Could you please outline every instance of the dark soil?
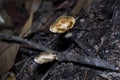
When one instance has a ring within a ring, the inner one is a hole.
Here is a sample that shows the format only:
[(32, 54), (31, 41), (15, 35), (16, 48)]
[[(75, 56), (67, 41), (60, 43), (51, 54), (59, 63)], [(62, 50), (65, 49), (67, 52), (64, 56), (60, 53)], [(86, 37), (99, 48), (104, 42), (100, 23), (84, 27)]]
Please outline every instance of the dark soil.
[[(34, 16), (34, 20), (32, 28), (33, 32), (32, 34), (27, 37), (26, 37), (34, 42), (41, 43), (46, 46), (55, 51), (61, 52), (66, 51), (72, 52), (84, 56), (89, 56), (115, 62), (119, 65), (120, 53), (120, 1), (118, 0), (93, 0), (95, 1), (89, 10), (86, 13), (84, 9), (75, 17), (79, 17), (78, 18), (75, 25), (72, 29), (68, 31), (63, 34), (55, 34), (49, 31), (49, 27), (51, 23), (53, 23), (58, 16), (64, 15), (64, 13), (71, 11), (71, 10), (74, 5), (66, 9), (55, 10), (56, 6), (64, 2), (64, 0), (56, 1), (58, 0), (49, 1), (51, 0), (45, 0), (47, 1), (43, 1), (43, 3), (40, 8), (36, 13)], [(16, 74), (20, 74), (21, 75), (17, 77), (18, 79), (16, 80), (120, 80), (120, 76), (112, 76), (104, 77), (99, 74), (103, 74), (111, 72), (109, 71), (93, 67), (87, 65), (77, 64), (79, 63), (62, 62), (62, 63), (55, 61), (45, 64), (30, 68), (32, 66), (33, 62), (33, 58), (28, 61), (23, 61), (23, 63), (22, 64), (16, 66), (11, 70)], [(19, 51), (18, 58), (16, 59), (16, 63), (24, 59), (27, 59), (34, 55), (36, 55), (40, 52), (36, 50), (32, 50), (21, 47)], [(91, 52), (93, 52), (93, 54), (87, 54), (82, 50), (78, 44), (74, 42), (74, 39), (80, 40), (88, 49)], [(27, 62), (26, 67), (24, 64), (24, 70), (20, 73), (19, 73), (21, 68), (23, 68), (23, 64)], [(33, 70), (32, 74), (27, 73)], [(70, 37), (67, 35), (71, 34), (71, 36)], [(71, 0), (67, 0), (71, 2), (73, 1)], [(54, 3), (60, 3), (58, 4), (54, 5), (56, 4)], [(20, 54), (23, 53), (22, 55)], [(26, 70), (29, 69), (31, 70)]]

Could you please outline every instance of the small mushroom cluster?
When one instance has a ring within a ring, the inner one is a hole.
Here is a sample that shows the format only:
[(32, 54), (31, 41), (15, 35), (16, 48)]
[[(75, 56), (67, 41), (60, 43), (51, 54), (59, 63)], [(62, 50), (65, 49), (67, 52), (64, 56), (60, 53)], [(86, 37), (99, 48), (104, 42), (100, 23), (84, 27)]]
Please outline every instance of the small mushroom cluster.
[[(74, 25), (76, 20), (74, 17), (68, 16), (60, 16), (50, 27), (50, 31), (54, 33), (63, 33), (72, 28), (73, 28)], [(35, 62), (38, 63), (42, 64), (53, 61), (53, 60), (57, 60), (59, 58), (54, 54), (45, 52), (41, 52), (41, 53), (37, 55), (34, 59)]]

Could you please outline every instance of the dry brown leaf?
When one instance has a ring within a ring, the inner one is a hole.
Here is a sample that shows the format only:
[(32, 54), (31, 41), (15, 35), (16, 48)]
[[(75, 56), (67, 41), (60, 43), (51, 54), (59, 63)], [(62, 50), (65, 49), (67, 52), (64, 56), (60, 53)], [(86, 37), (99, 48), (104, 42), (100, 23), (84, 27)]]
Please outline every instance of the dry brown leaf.
[(27, 0), (25, 3), (25, 8), (30, 14), (30, 11), (32, 3), (33, 0)]
[[(8, 44), (10, 45), (7, 44), (4, 49), (4, 51), (0, 53), (0, 76), (1, 76), (13, 66), (15, 59), (17, 54), (16, 54), (19, 48), (19, 45), (17, 44)], [(7, 48), (5, 51), (6, 46)]]
[[(77, 2), (72, 11), (71, 10), (71, 14), (76, 15), (83, 9), (83, 10), (89, 10), (89, 9), (91, 6), (94, 0), (77, 0)], [(87, 12), (88, 11), (86, 11), (86, 12)]]
[(33, 18), (33, 13), (32, 15), (31, 13), (29, 18), (23, 27), (20, 34), (20, 37), (24, 37), (28, 35), (31, 31), (31, 27)]
[[(16, 59), (17, 52), (20, 46), (21, 45), (15, 44), (10, 44), (4, 43), (0, 43), (1, 47), (0, 45), (1, 49), (0, 47), (0, 76), (1, 76), (7, 71), (14, 65), (15, 57)], [(42, 1), (43, 0), (33, 0), (32, 5), (30, 11), (30, 17), (29, 18), (23, 27), (19, 36), (22, 37), (28, 34), (28, 31), (29, 33), (31, 28), (33, 17), (34, 12), (38, 9)], [(2, 46), (3, 44), (4, 46), (5, 47)]]
[[(15, 58), (16, 58), (17, 52), (19, 48), (19, 45), (17, 44), (8, 43), (1, 41), (0, 42), (0, 76), (1, 76), (13, 66)], [(6, 32), (8, 34), (13, 34), (13, 33), (11, 30), (10, 32), (6, 30), (7, 31), (3, 31), (1, 32)]]
[(28, 35), (31, 31), (31, 28), (33, 17), (34, 12), (37, 11), (42, 1), (43, 0), (33, 0), (32, 3), (30, 11), (30, 17), (29, 18), (23, 27), (20, 34), (20, 37), (24, 37)]

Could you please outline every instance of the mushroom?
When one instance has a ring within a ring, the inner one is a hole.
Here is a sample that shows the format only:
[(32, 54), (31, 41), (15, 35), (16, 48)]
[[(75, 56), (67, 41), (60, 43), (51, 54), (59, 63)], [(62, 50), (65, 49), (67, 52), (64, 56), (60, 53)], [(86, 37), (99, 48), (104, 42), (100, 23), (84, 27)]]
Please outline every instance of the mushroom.
[(73, 28), (74, 25), (76, 20), (74, 17), (68, 16), (60, 16), (50, 27), (50, 31), (54, 33), (63, 33), (72, 28)]
[(41, 53), (37, 55), (34, 59), (35, 62), (41, 64), (47, 63), (57, 59), (57, 56), (54, 54), (45, 52), (41, 52)]

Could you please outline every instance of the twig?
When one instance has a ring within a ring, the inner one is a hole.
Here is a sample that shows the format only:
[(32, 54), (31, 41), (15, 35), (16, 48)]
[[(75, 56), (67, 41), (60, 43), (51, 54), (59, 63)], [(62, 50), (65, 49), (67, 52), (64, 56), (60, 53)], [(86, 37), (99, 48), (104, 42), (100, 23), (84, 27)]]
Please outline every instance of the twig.
[(91, 56), (95, 54), (93, 52), (88, 50), (88, 49), (80, 40), (76, 39), (74, 39), (75, 43), (77, 43), (80, 48), (89, 56)]
[(2, 80), (6, 80), (6, 79), (11, 72), (7, 72), (2, 78)]
[(27, 59), (20, 71), (17, 73), (16, 77), (19, 77), (22, 73), (24, 69), (25, 69), (28, 64), (28, 63), (31, 59), (35, 57), (36, 56), (31, 56), (31, 57)]
[(16, 67), (22, 64), (26, 61), (27, 61), (28, 58), (26, 58), (14, 64), (15, 68)]
[(36, 49), (41, 50), (48, 52), (54, 53), (53, 52), (55, 51), (53, 51), (50, 49), (49, 49), (41, 44), (39, 43), (35, 43), (26, 39), (21, 38), (16, 36), (9, 35), (1, 33), (0, 34), (0, 40), (3, 40), (10, 41), (22, 44), (28, 45)]
[(117, 67), (117, 65), (113, 62), (108, 61), (96, 58), (90, 57), (81, 56), (76, 53), (77, 54), (70, 53), (72, 52), (66, 52), (68, 53), (64, 52), (66, 53), (59, 53), (58, 56), (58, 61), (61, 62), (65, 61), (68, 62), (73, 62), (82, 64), (92, 66), (99, 68), (104, 69), (115, 71), (119, 71), (119, 67)]
[(11, 72), (7, 72), (3, 77), (1, 80), (7, 80), (11, 79), (12, 80), (16, 80), (15, 74)]

